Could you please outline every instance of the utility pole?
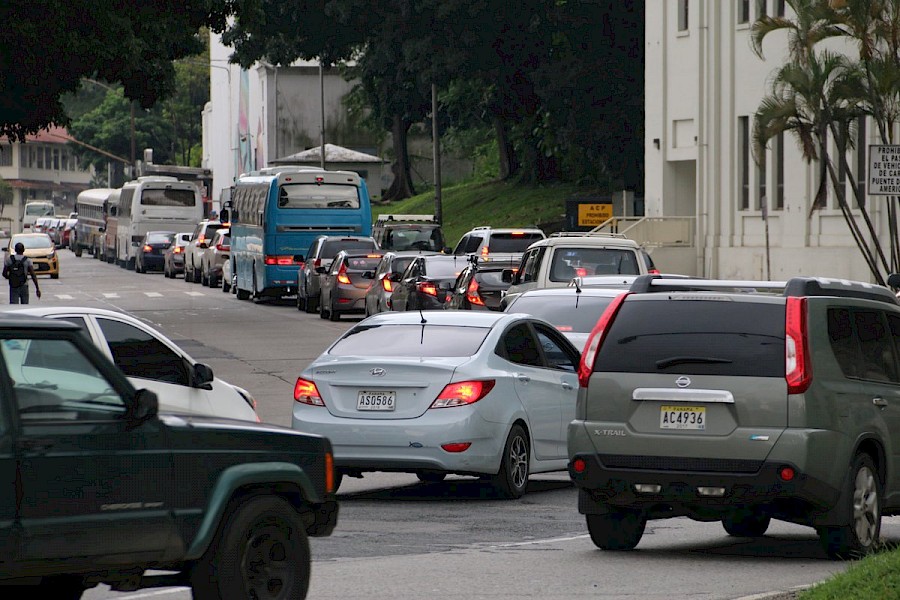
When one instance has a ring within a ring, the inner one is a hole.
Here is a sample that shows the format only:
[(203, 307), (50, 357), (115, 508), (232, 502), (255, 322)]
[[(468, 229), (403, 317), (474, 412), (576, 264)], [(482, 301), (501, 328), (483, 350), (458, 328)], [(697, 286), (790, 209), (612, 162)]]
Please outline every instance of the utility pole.
[(433, 83), (431, 86), (432, 102), (432, 124), (433, 146), (434, 178), (435, 193), (434, 202), (434, 217), (436, 222), (442, 226), (442, 196), (441, 173), (441, 157), (438, 118), (437, 86)]
[(320, 97), (321, 113), (320, 135), (321, 165), (320, 165), (323, 170), (325, 169), (325, 113), (324, 90), (324, 71), (323, 60), (321, 57), (319, 61)]

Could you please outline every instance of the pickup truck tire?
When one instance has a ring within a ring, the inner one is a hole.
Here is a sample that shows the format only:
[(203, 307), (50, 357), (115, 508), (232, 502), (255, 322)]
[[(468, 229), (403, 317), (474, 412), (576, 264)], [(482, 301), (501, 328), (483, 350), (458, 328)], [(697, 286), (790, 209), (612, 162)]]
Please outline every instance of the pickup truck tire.
[(194, 600), (244, 600), (251, 597), (260, 600), (298, 600), (306, 597), (310, 580), (311, 557), (308, 539), (302, 519), (292, 506), (281, 498), (270, 496), (256, 496), (248, 499), (237, 505), (224, 520), (217, 539), (194, 569), (191, 582)]

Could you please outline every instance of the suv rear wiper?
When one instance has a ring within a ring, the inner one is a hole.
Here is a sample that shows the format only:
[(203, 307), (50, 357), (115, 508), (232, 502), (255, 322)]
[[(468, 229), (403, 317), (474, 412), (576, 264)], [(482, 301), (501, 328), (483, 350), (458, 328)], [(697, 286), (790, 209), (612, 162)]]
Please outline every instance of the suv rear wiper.
[(714, 364), (729, 364), (733, 362), (732, 360), (712, 357), (688, 356), (677, 356), (657, 361), (656, 364), (657, 368), (662, 369), (681, 364), (693, 363)]

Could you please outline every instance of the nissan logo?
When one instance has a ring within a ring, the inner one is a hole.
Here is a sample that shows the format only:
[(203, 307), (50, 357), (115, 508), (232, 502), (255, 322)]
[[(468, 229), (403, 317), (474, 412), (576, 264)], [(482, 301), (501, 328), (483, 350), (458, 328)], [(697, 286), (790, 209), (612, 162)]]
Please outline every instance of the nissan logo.
[(686, 376), (680, 376), (675, 380), (675, 384), (680, 388), (685, 388), (691, 385), (691, 379)]
[(373, 376), (379, 377), (384, 376), (386, 372), (385, 369), (381, 368), (372, 368), (369, 373)]

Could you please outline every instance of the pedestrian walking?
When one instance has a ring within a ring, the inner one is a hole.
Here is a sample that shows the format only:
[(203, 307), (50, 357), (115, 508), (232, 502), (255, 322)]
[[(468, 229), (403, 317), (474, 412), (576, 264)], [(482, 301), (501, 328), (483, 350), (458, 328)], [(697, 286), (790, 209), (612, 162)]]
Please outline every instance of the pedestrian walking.
[(41, 292), (33, 266), (32, 261), (24, 256), (25, 246), (20, 242), (15, 245), (15, 254), (6, 256), (2, 273), (3, 277), (8, 279), (10, 288), (9, 300), (10, 304), (29, 304), (29, 293), (27, 279), (29, 275), (34, 283), (37, 298), (41, 298)]

